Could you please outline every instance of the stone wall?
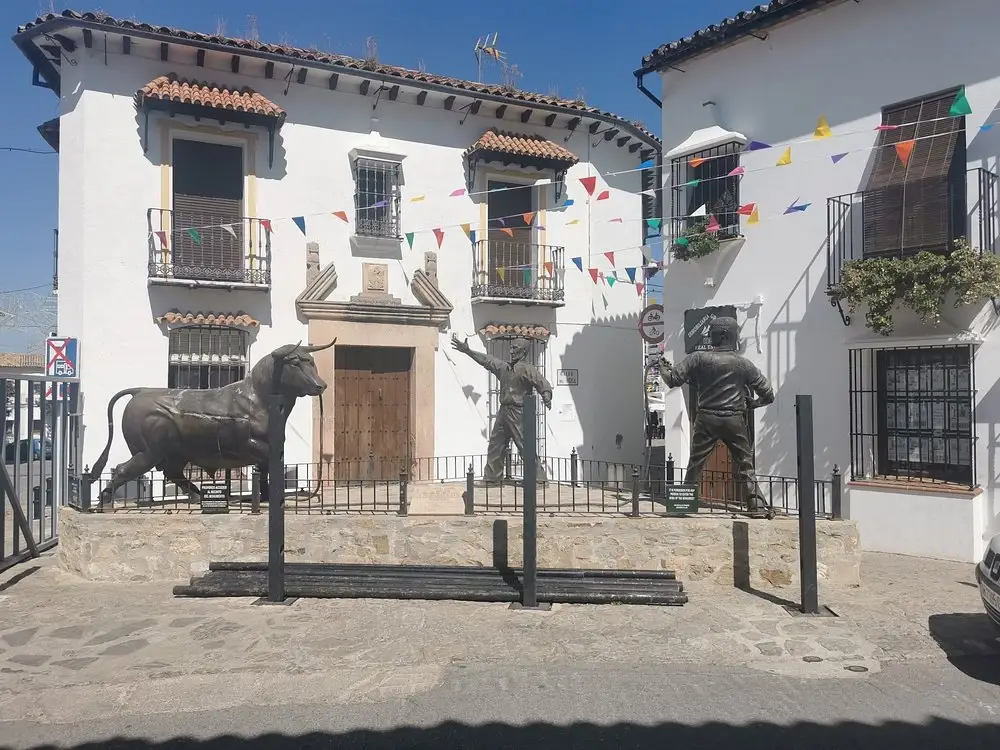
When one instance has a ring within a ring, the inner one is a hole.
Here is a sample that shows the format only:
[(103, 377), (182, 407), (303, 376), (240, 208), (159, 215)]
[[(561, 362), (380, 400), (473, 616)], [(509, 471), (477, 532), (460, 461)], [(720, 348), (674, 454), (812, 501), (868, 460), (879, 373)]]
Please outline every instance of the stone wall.
[[(763, 588), (798, 586), (797, 522), (789, 519), (735, 521), (729, 517), (709, 518), (546, 517), (537, 519), (539, 567), (577, 567), (623, 569), (673, 569), (683, 581), (708, 579), (731, 586), (734, 578), (734, 538), (745, 539), (752, 586)], [(135, 513), (85, 514), (64, 507), (60, 517), (59, 561), (62, 568), (92, 581), (187, 581), (192, 569), (212, 561), (265, 561), (267, 557), (267, 516)], [(506, 522), (510, 565), (521, 565), (521, 519), (481, 515), (470, 517), (327, 516), (286, 515), (286, 560), (290, 562), (321, 562), (492, 566), (495, 523)], [(860, 585), (859, 533), (855, 523), (848, 521), (817, 521), (819, 580), (839, 585)]]

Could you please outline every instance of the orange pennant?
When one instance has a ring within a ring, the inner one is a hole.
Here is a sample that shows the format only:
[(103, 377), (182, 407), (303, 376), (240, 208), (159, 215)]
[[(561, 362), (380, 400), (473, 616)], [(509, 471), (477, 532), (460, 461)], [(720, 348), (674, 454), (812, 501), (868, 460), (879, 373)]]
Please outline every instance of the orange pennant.
[(509, 228), (503, 227), (498, 229), (503, 232), (506, 233), (508, 236), (513, 237), (513, 230)]
[(908, 140), (906, 141), (902, 141), (895, 144), (895, 149), (898, 157), (904, 166), (906, 167), (915, 145), (915, 140)]
[(547, 261), (543, 264), (547, 273), (550, 277), (553, 276), (553, 270), (554, 266), (552, 261)]
[(345, 211), (333, 211), (332, 214), (346, 223), (349, 221), (348, 217)]
[(697, 157), (695, 158), (691, 158), (688, 163), (693, 168), (697, 168), (708, 160), (705, 158), (701, 158)]
[(533, 219), (535, 215), (535, 212), (527, 212), (522, 215), (523, 220), (526, 225), (531, 225)]

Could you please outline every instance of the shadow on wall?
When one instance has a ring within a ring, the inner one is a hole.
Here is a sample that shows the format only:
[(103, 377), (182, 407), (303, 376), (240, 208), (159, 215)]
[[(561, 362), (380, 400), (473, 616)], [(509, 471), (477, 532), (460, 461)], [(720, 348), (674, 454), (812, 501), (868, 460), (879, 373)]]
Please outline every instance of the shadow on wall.
[[(579, 386), (557, 386), (557, 373), (552, 374), (555, 391), (554, 406), (549, 419), (551, 424), (561, 420), (578, 421), (581, 433), (577, 451), (581, 459), (634, 463), (641, 463), (643, 455), (645, 426), (642, 342), (638, 333), (638, 313), (601, 319), (577, 329), (564, 350), (561, 366), (565, 369), (576, 369), (579, 374)], [(565, 391), (569, 391), (575, 415), (559, 413), (559, 404), (567, 402)], [(569, 326), (563, 324), (562, 335), (569, 336)], [(605, 288), (601, 291), (606, 295), (614, 292)]]

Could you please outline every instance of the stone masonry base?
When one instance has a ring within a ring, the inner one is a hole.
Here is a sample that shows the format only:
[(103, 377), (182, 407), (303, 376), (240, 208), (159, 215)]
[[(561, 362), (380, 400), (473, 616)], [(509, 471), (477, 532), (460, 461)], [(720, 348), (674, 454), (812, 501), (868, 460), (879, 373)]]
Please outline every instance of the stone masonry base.
[[(764, 589), (797, 586), (799, 577), (797, 521), (786, 519), (741, 521), (730, 518), (595, 517), (546, 517), (538, 518), (538, 566), (555, 568), (674, 569), (682, 581), (710, 580), (732, 586), (734, 578), (734, 525), (739, 538), (745, 523), (748, 540), (751, 585)], [(60, 514), (59, 564), (63, 569), (89, 580), (122, 582), (139, 581), (186, 582), (193, 570), (213, 561), (267, 561), (267, 516), (136, 513), (86, 514), (64, 507)], [(286, 515), (286, 562), (309, 562), (492, 566), (495, 522), (506, 521), (509, 564), (521, 565), (521, 521), (518, 517), (476, 516), (417, 517), (342, 515)], [(817, 521), (819, 581), (846, 586), (860, 585), (860, 544), (857, 525), (850, 521)]]

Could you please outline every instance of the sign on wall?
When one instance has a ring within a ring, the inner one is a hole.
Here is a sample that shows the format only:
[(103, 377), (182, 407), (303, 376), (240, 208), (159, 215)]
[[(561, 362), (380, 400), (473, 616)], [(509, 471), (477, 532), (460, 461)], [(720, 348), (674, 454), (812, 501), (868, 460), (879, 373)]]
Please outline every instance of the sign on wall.
[(660, 344), (664, 339), (664, 313), (663, 306), (658, 304), (654, 304), (646, 307), (640, 315), (639, 322), (639, 328), (640, 336), (647, 342), (653, 344)]
[(59, 337), (46, 339), (46, 365), (45, 374), (49, 376), (62, 377), (79, 377), (79, 343), (77, 338)]
[(712, 321), (719, 317), (729, 317), (736, 319), (736, 307), (731, 305), (685, 310), (684, 317), (685, 353), (689, 354), (695, 351), (712, 349), (709, 333), (709, 328)]
[(579, 385), (579, 369), (559, 369), (557, 372), (557, 385), (562, 386), (575, 386)]

